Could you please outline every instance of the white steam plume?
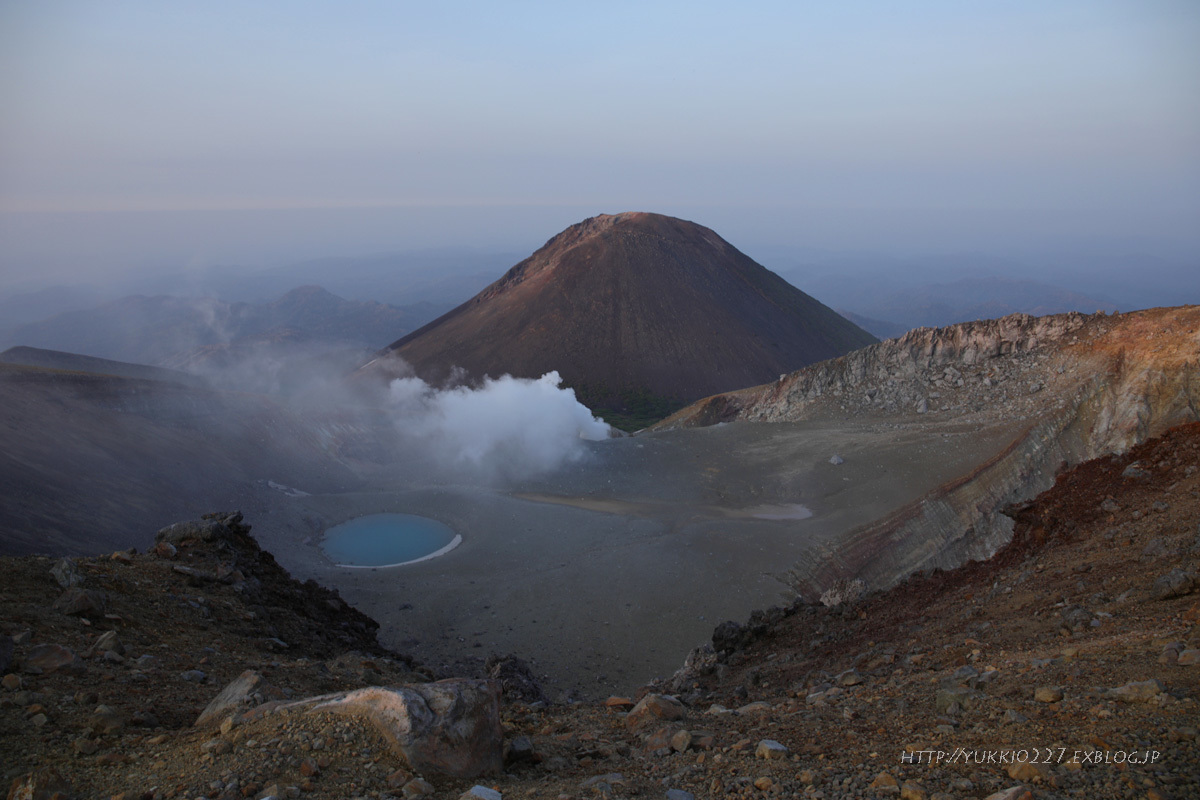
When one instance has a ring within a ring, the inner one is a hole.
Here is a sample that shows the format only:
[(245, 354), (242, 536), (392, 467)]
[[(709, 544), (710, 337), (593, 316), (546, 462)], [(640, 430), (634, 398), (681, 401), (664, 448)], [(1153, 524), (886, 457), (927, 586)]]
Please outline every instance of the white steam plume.
[(436, 389), (415, 376), (392, 380), (389, 395), (398, 429), (404, 437), (418, 440), (445, 466), (484, 478), (521, 476), (544, 473), (579, 458), (584, 452), (582, 440), (599, 440), (609, 437), (611, 428), (577, 400), (573, 389), (560, 387), (561, 379), (556, 371), (535, 380), (506, 376), (485, 379), (480, 386)]

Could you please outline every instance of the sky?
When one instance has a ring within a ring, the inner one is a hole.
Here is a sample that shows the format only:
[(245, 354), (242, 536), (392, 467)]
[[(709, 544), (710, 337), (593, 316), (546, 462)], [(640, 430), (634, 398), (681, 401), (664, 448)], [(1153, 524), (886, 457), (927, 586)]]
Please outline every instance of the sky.
[(745, 249), (793, 246), (909, 253), (953, 249), (1128, 248), (1186, 259), (1200, 250), (1200, 3), (1184, 0), (824, 2), (503, 2), (105, 2), (0, 0), (0, 280), (90, 278), (133, 265), (173, 269), (212, 263), (264, 264), (294, 258), (457, 246), (528, 252), (570, 223), (595, 213), (646, 210), (691, 217)]

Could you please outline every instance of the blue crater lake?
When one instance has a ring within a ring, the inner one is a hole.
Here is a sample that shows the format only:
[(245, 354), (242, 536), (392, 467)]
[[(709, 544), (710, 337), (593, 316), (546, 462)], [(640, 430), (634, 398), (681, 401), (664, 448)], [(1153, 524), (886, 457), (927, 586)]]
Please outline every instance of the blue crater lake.
[(425, 517), (407, 514), (386, 513), (359, 517), (327, 529), (320, 545), (327, 556), (340, 567), (379, 567), (394, 566), (421, 561), (441, 555), (457, 546), (462, 538), (445, 524)]

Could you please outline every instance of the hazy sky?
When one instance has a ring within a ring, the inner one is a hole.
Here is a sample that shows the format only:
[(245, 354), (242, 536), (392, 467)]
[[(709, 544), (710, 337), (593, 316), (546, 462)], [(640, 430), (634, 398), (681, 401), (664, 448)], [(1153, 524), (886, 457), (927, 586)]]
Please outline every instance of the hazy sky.
[[(161, 258), (167, 266), (200, 261), (260, 260), (459, 244), (527, 251), (582, 215), (636, 209), (686, 214), (740, 244), (875, 248), (983, 247), (1015, 239), (1116, 240), (1177, 253), (1197, 248), (1200, 213), (1200, 3), (1191, 0), (939, 2), (603, 2), (79, 2), (0, 0), (0, 249), (5, 272), (78, 263), (94, 248), (96, 264)], [(257, 226), (252, 209), (292, 222)]]

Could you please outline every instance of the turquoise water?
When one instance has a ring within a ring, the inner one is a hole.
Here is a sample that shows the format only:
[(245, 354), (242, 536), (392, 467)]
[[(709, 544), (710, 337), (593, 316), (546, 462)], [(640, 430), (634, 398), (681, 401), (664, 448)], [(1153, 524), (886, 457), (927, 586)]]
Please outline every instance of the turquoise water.
[(328, 557), (339, 565), (368, 567), (397, 565), (429, 557), (444, 548), (448, 549), (459, 540), (454, 531), (443, 523), (416, 515), (388, 513), (359, 517), (326, 530), (321, 546)]

